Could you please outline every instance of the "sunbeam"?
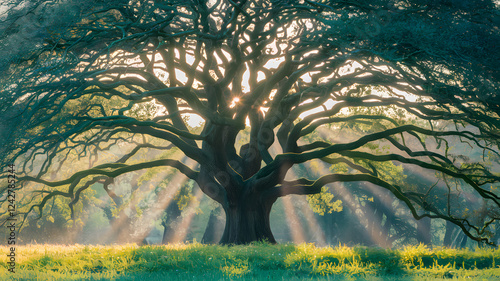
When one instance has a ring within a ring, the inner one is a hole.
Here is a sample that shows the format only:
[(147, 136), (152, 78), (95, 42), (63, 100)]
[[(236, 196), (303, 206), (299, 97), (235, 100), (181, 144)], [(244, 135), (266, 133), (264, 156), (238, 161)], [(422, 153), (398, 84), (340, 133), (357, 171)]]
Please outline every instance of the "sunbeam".
[[(387, 237), (380, 225), (375, 222), (380, 220), (375, 217), (375, 211), (380, 212), (380, 210), (376, 210), (369, 204), (365, 204), (362, 208), (367, 211), (363, 211), (359, 210), (360, 202), (356, 202), (357, 200), (351, 190), (347, 189), (343, 183), (334, 183), (333, 186), (336, 194), (343, 203), (356, 217), (363, 227), (365, 228), (371, 239), (376, 245), (384, 247), (387, 246)], [(380, 197), (380, 191), (372, 185), (367, 183), (358, 182), (370, 188), (369, 189), (374, 196)], [(330, 131), (323, 128), (318, 128), (318, 133), (325, 138), (332, 138)], [(326, 163), (318, 166), (320, 167), (322, 174), (327, 174), (332, 172), (326, 167)], [(389, 207), (391, 203), (385, 202), (388, 200), (379, 200), (388, 207)], [(340, 142), (340, 131), (339, 135), (335, 136), (335, 142)], [(345, 137), (343, 134), (344, 141), (348, 141)]]
[(196, 208), (195, 204), (201, 200), (203, 193), (201, 189), (197, 188), (193, 195), (195, 200), (191, 200), (187, 207), (188, 213), (182, 216), (180, 221), (176, 223), (176, 230), (173, 237), (167, 241), (170, 243), (182, 243), (188, 235), (188, 230), (190, 227), (194, 217), (196, 214), (194, 208)]
[[(304, 226), (301, 222), (300, 218), (297, 214), (297, 212), (304, 216), (307, 224), (308, 229), (312, 234), (312, 240), (319, 245), (326, 245), (326, 241), (324, 232), (314, 215), (305, 198), (301, 196), (293, 196), (293, 201), (301, 203), (297, 206), (292, 203), (292, 196), (282, 197), (287, 221), (291, 232), (292, 240), (296, 243), (302, 243), (308, 240), (304, 231)], [(277, 154), (280, 149), (278, 144), (274, 143), (270, 148), (270, 153)], [(290, 169), (287, 176), (297, 178), (296, 173), (291, 169)]]
[[(157, 196), (156, 195), (157, 200), (147, 208), (142, 216), (138, 218), (139, 222), (133, 222), (138, 224), (142, 230), (137, 236), (135, 242), (140, 243), (147, 236), (151, 230), (153, 222), (160, 218), (163, 213), (167, 207), (172, 201), (176, 193), (180, 188), (188, 179), (183, 173), (176, 172), (174, 177), (168, 182), (168, 187), (161, 190)], [(195, 162), (191, 159), (185, 157), (180, 161), (187, 166), (191, 168), (195, 166)]]
[(285, 215), (288, 227), (293, 242), (297, 244), (307, 242), (304, 234), (303, 227), (298, 216), (294, 205), (292, 202), (292, 196), (281, 197), (284, 207)]
[[(323, 228), (319, 224), (305, 197), (301, 196), (295, 196), (294, 200), (299, 203), (299, 212), (305, 217), (309, 232), (312, 232), (312, 238), (318, 246), (325, 246), (326, 244), (325, 234)], [(297, 176), (293, 170), (288, 171), (293, 177), (297, 178)]]

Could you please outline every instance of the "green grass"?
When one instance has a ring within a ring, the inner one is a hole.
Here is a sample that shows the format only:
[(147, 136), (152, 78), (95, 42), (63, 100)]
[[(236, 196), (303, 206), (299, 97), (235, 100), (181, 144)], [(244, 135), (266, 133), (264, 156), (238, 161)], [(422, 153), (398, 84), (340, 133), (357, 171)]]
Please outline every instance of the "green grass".
[[(474, 251), (439, 248), (431, 250), (423, 246), (413, 246), (398, 250), (363, 247), (316, 247), (311, 244), (291, 244), (271, 245), (260, 243), (244, 246), (209, 246), (196, 244), (140, 247), (132, 244), (116, 246), (52, 245), (29, 245), (16, 247), (16, 274), (8, 273), (5, 255), (0, 263), (1, 271), (0, 280), (183, 280), (359, 280), (500, 280), (500, 250), (491, 250), (478, 249)], [(0, 247), (0, 253), (8, 253), (8, 247)]]

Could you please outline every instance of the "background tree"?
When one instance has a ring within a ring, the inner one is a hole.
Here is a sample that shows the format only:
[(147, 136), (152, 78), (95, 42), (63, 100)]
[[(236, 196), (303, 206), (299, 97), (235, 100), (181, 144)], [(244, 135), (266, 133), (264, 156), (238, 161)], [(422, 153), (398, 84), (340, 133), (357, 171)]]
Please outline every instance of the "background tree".
[[(16, 162), (20, 182), (42, 184), (39, 196), (18, 192), (33, 201), (23, 215), (43, 211), (50, 199), (59, 196), (68, 198), (71, 212), (96, 176), (113, 178), (130, 172), (158, 167), (173, 167), (196, 183), (205, 194), (220, 204), (227, 218), (221, 243), (247, 243), (258, 240), (275, 241), (270, 226), (269, 215), (274, 202), (280, 197), (292, 194), (317, 194), (327, 184), (337, 182), (367, 182), (389, 191), (405, 204), (415, 218), (442, 218), (459, 226), (473, 240), (486, 242), (498, 218), (495, 211), (486, 212), (480, 221), (455, 209), (464, 207), (448, 200), (445, 205), (432, 199), (436, 191), (456, 194), (465, 202), (481, 202), (486, 210), (497, 210), (500, 205), (497, 187), (500, 102), (498, 98), (499, 51), (498, 5), (492, 1), (218, 1), (119, 0), (113, 1), (44, 1), (40, 0), (13, 7), (4, 6), (2, 48), (8, 52), (1, 76), (0, 116), (5, 120), (0, 155), (3, 167)], [(396, 164), (406, 169), (417, 167), (447, 184), (445, 189), (428, 186), (423, 190), (385, 173), (383, 167)], [(318, 159), (335, 167), (316, 178), (296, 178), (291, 171), (292, 167)], [(100, 159), (98, 154), (124, 142), (136, 144), (135, 148), (125, 154), (127, 161)], [(363, 124), (370, 128), (338, 142), (329, 137), (332, 132), (353, 124)], [(200, 166), (192, 168), (177, 159), (163, 157), (161, 151), (172, 144)], [(459, 142), (467, 143), (470, 150), (480, 151), (481, 159), (466, 158), (450, 153), (450, 147)], [(71, 176), (48, 179), (47, 174), (68, 165), (75, 171)], [(146, 161), (133, 157), (143, 147), (159, 150), (157, 154)], [(90, 167), (76, 167), (66, 161), (69, 156), (90, 159)], [(202, 123), (200, 131), (190, 129), (187, 119), (197, 117)], [(28, 33), (35, 39), (22, 41), (26, 48), (11, 48)]]

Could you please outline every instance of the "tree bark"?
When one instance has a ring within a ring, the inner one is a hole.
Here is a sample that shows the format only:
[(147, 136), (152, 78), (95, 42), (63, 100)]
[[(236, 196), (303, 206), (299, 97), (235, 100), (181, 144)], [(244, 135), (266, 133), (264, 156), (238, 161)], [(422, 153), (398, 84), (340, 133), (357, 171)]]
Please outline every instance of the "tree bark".
[(220, 244), (247, 244), (256, 241), (264, 241), (275, 244), (276, 242), (271, 230), (270, 223), (270, 214), (272, 203), (264, 203), (259, 200), (253, 200), (250, 198), (244, 198), (240, 200), (239, 204), (232, 204), (224, 209), (226, 216), (226, 222), (224, 232), (221, 239)]

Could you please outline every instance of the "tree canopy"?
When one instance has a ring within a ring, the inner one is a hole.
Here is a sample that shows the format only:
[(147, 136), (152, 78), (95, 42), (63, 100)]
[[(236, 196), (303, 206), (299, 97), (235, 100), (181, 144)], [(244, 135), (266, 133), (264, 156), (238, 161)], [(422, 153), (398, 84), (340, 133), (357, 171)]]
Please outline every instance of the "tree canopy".
[[(367, 182), (389, 191), (405, 204), (415, 218), (441, 218), (458, 225), (472, 239), (488, 243), (500, 220), (499, 167), (500, 114), (499, 81), (500, 50), (499, 5), (494, 1), (413, 1), (245, 0), (177, 1), (173, 0), (39, 1), (11, 1), (2, 6), (0, 116), (3, 124), (0, 153), (4, 179), (9, 165), (15, 163), (20, 183), (18, 192), (29, 204), (22, 214), (41, 213), (51, 197), (67, 197), (71, 211), (91, 184), (135, 171), (158, 167), (173, 167), (196, 183), (203, 192), (222, 206), (226, 216), (226, 226), (221, 242), (238, 244), (261, 240), (275, 242), (270, 228), (269, 213), (277, 198), (292, 194), (316, 194), (334, 182)], [(298, 177), (292, 168), (319, 161), (330, 167), (317, 176)], [(425, 184), (409, 183), (398, 169), (416, 172)], [(190, 165), (165, 153), (174, 147), (197, 165)], [(120, 156), (100, 157), (101, 153), (116, 147), (127, 149)], [(158, 151), (145, 160), (133, 157), (143, 149)], [(2, 181), (3, 203), (7, 204), (6, 179)], [(25, 192), (29, 182), (39, 190)], [(350, 134), (335, 133), (347, 127), (352, 129)], [(87, 166), (77, 165), (83, 158)]]

